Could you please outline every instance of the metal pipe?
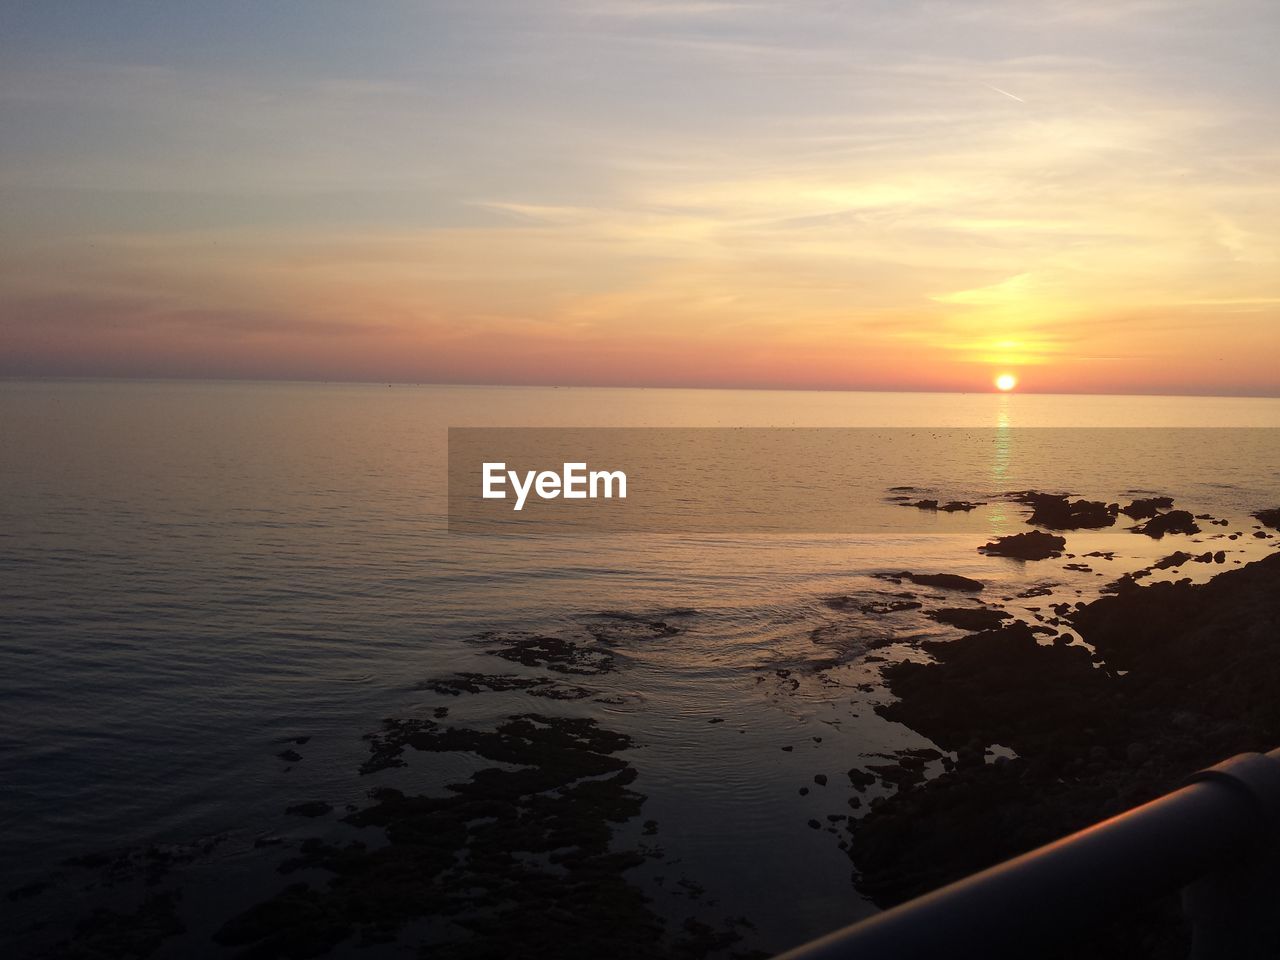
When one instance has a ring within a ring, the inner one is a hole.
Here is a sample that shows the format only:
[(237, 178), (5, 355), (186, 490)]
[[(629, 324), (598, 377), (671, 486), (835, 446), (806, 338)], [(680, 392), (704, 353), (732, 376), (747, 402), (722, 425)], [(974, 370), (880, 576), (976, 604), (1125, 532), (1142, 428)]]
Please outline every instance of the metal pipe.
[[(894, 908), (781, 955), (777, 960), (923, 960), (929, 958), (1032, 956), (1161, 893), (1172, 892), (1196, 879), (1229, 874), (1259, 849), (1268, 849), (1280, 816), (1280, 752), (1245, 754), (1196, 775), (1190, 784), (1149, 803)], [(1198, 926), (1223, 927), (1223, 915), (1208, 896), (1203, 918), (1193, 916)], [(1198, 956), (1219, 956), (1211, 949)]]

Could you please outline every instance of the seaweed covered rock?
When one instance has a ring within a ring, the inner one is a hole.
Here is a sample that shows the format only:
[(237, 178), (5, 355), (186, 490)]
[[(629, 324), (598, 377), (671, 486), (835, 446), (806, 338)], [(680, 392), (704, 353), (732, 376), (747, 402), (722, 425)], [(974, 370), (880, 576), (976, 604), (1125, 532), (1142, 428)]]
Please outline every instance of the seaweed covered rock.
[[(372, 791), (373, 804), (343, 818), (351, 826), (376, 828), (386, 842), (351, 841), (343, 845), (312, 837), (280, 869), (286, 873), (321, 871), (331, 876), (322, 886), (300, 881), (226, 922), (215, 934), (215, 941), (259, 958), (317, 956), (345, 943), (391, 943), (406, 925), (437, 921), (431, 956), (478, 958), (499, 955), (519, 943), (522, 957), (636, 957), (691, 955), (667, 931), (640, 888), (626, 874), (645, 860), (642, 851), (612, 849), (614, 826), (638, 817), (645, 797), (631, 789), (638, 772), (618, 754), (633, 744), (627, 736), (605, 729), (591, 719), (524, 714), (510, 717), (491, 730), (444, 726), (426, 718), (389, 720), (369, 738), (372, 756), (365, 772), (396, 766), (405, 750), (470, 754), (494, 764), (449, 787), (444, 795), (411, 795), (386, 786)], [(730, 929), (719, 936), (731, 942), (740, 937)]]

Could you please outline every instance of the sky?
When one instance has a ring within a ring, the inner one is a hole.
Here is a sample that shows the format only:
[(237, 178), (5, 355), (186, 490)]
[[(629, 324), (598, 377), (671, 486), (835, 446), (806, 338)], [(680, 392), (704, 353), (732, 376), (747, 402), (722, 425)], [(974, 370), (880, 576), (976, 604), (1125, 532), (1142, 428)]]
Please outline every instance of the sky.
[(0, 376), (203, 377), (474, 383), (865, 389), (980, 390), (1007, 370), (1029, 391), (1280, 395), (1280, 46), (1280, 7), (1271, 0), (971, 0), (778, 0), (426, 0), (120, 3), (0, 0)]

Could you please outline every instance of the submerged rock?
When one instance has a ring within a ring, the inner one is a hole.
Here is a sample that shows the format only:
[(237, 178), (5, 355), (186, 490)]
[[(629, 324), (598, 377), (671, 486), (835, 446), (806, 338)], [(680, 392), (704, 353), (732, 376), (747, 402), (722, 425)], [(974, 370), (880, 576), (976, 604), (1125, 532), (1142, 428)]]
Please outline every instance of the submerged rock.
[(159, 949), (165, 940), (184, 932), (186, 927), (176, 914), (177, 896), (170, 892), (152, 894), (145, 899), (136, 911), (127, 914), (101, 907), (75, 925), (73, 935), (60, 943), (46, 956), (76, 958), (148, 957)]
[(822, 603), (832, 609), (840, 611), (855, 611), (868, 614), (881, 615), (921, 608), (924, 604), (910, 597), (892, 597), (880, 600), (862, 600), (846, 595), (823, 598)]
[(546, 676), (530, 677), (507, 674), (484, 674), (472, 672), (464, 672), (443, 677), (428, 679), (417, 685), (417, 689), (455, 696), (465, 694), (477, 694), (483, 691), (499, 692), (522, 691), (536, 697), (558, 700), (578, 700), (592, 696), (596, 691), (577, 685), (567, 684)]
[[(280, 867), (285, 874), (320, 871), (330, 876), (322, 886), (300, 881), (224, 923), (213, 935), (216, 942), (257, 958), (312, 957), (342, 947), (394, 942), (400, 931), (412, 924), (423, 938), (424, 955), (474, 959), (509, 954), (515, 944), (521, 956), (583, 958), (605, 955), (620, 958), (704, 956), (683, 931), (668, 931), (641, 888), (627, 874), (647, 858), (642, 850), (615, 849), (614, 826), (637, 819), (646, 798), (632, 789), (638, 773), (622, 755), (634, 742), (588, 718), (523, 714), (511, 716), (491, 730), (444, 726), (425, 718), (391, 719), (370, 738), (370, 770), (401, 764), (403, 751), (464, 753), (491, 763), (439, 795), (411, 795), (386, 786), (371, 791), (372, 805), (343, 817), (348, 826), (375, 830), (379, 836), (340, 844), (313, 837)], [(733, 926), (714, 930), (706, 925), (697, 940), (727, 947), (742, 938)], [(657, 822), (648, 820), (639, 833), (656, 834)]]
[(472, 641), (488, 646), (486, 654), (531, 667), (540, 667), (562, 674), (589, 676), (611, 672), (615, 668), (614, 655), (607, 650), (578, 643), (563, 637), (517, 632), (486, 632), (478, 635)]

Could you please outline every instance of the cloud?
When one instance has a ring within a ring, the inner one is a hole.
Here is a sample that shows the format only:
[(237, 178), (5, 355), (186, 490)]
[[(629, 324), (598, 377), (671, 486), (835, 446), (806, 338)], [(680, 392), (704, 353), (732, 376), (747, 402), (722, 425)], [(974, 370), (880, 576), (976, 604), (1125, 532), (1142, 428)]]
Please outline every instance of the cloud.
[(270, 12), (255, 12), (264, 34), (163, 48), (128, 30), (133, 52), (7, 58), (0, 104), (14, 130), (0, 158), (0, 287), (7, 333), (121, 344), (151, 337), (171, 352), (257, 344), (293, 371), (309, 356), (328, 374), (345, 357), (368, 372), (430, 356), (435, 374), (515, 376), (519, 351), (555, 356), (562, 376), (609, 353), (650, 357), (688, 345), (759, 377), (766, 357), (789, 365), (788, 383), (814, 362), (827, 383), (841, 382), (841, 355), (873, 356), (899, 373), (919, 363), (941, 383), (993, 358), (1064, 368), (1091, 357), (1155, 357), (1147, 344), (1163, 322), (1189, 379), (1210, 331), (1229, 325), (1225, 348), (1244, 369), (1269, 342), (1280, 272), (1280, 126), (1266, 122), (1277, 68), (1264, 54), (1273, 24), (1251, 2), (1206, 6), (1174, 2), (798, 4), (565, 0), (561, 3), (407, 6), (361, 30), (358, 57), (345, 53), (333, 11), (317, 11), (286, 49), (270, 43)]

